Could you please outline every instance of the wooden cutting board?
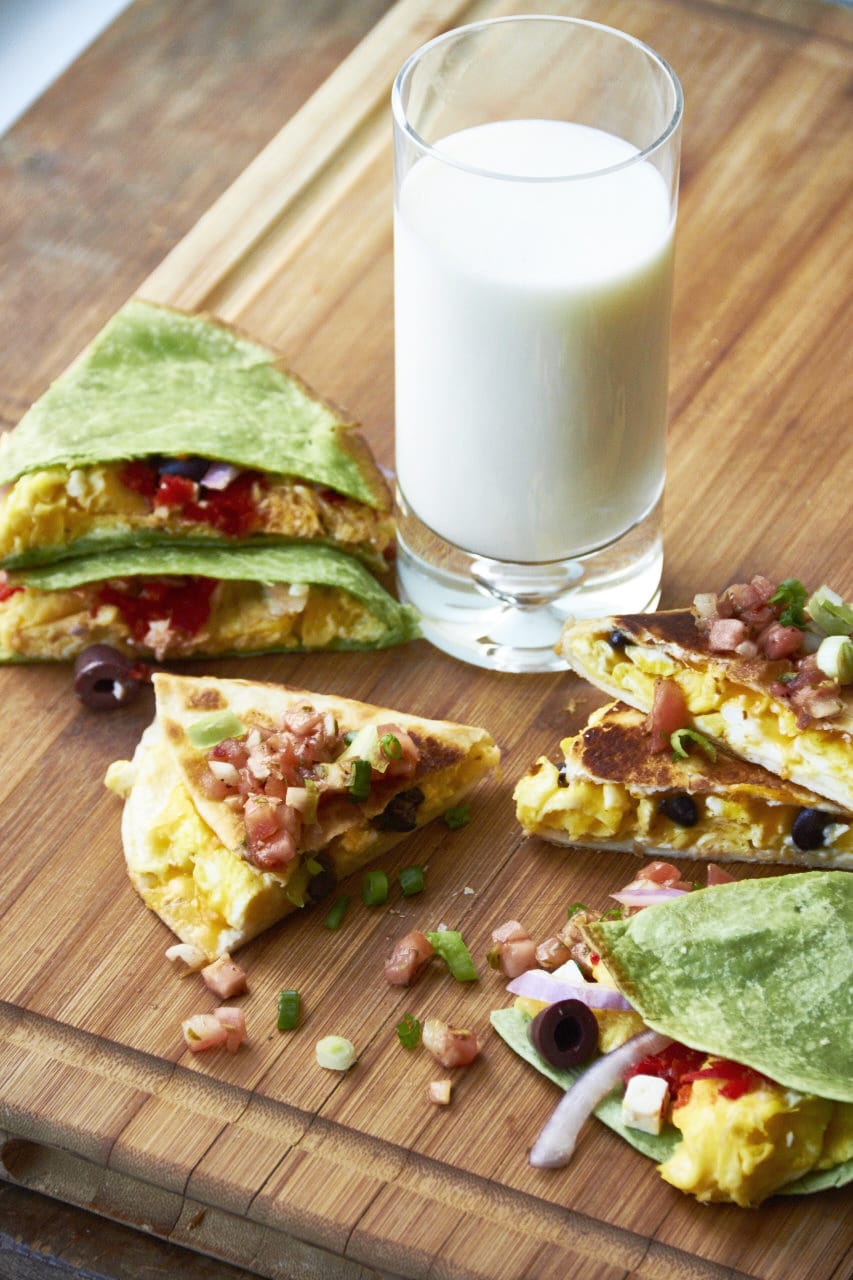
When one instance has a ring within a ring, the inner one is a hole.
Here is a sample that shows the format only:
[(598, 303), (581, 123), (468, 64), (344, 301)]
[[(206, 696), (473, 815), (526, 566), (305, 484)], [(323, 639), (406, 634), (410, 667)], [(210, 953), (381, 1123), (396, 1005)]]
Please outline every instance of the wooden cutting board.
[[(6, 731), (0, 751), (2, 838), (0, 1009), (0, 1120), (4, 1176), (271, 1276), (363, 1277), (368, 1269), (476, 1280), (761, 1277), (844, 1277), (851, 1261), (850, 1195), (775, 1200), (755, 1212), (698, 1206), (660, 1182), (650, 1164), (594, 1123), (570, 1168), (552, 1173), (530, 1170), (525, 1151), (556, 1100), (555, 1089), (514, 1058), (488, 1029), (488, 1012), (506, 999), (484, 959), (492, 926), (515, 915), (538, 937), (552, 931), (575, 898), (602, 905), (637, 865), (628, 857), (573, 855), (519, 839), (510, 796), (516, 776), (578, 723), (598, 698), (571, 676), (513, 677), (466, 668), (420, 642), (380, 655), (335, 655), (205, 663), (205, 670), (281, 681), (489, 726), (504, 750), (504, 774), (475, 793), (470, 826), (453, 833), (440, 824), (410, 839), (385, 865), (428, 864), (426, 894), (372, 910), (354, 903), (343, 929), (333, 936), (308, 912), (245, 948), (251, 1046), (233, 1057), (183, 1054), (179, 1022), (210, 1003), (196, 980), (179, 981), (162, 954), (172, 937), (135, 897), (122, 871), (118, 803), (101, 785), (108, 762), (129, 756), (151, 714), (150, 698), (117, 715), (95, 716), (75, 702), (66, 668), (0, 671)], [(795, 6), (666, 3), (662, 0), (587, 0), (570, 12), (619, 26), (652, 43), (680, 73), (687, 102), (674, 322), (664, 604), (760, 571), (853, 590), (853, 549), (849, 535), (850, 431), (843, 413), (850, 372), (847, 288), (851, 253), (844, 183), (850, 24)], [(393, 463), (390, 84), (402, 60), (425, 38), (466, 21), (541, 5), (405, 1), (394, 8), (141, 288), (143, 297), (214, 312), (281, 348), (292, 368), (360, 418), (381, 462)], [(482, 970), (481, 982), (462, 988), (437, 969), (409, 992), (388, 988), (381, 967), (396, 935), (442, 923), (461, 928)], [(451, 1108), (430, 1107), (424, 1091), (436, 1073), (427, 1054), (402, 1050), (393, 1027), (406, 1010), (476, 1027), (485, 1044), (481, 1060), (459, 1077)], [(342, 1078), (314, 1066), (314, 1042), (331, 1031), (353, 1039), (359, 1065)], [(297, 1033), (275, 1031), (276, 992), (285, 985), (301, 990), (306, 1014)]]

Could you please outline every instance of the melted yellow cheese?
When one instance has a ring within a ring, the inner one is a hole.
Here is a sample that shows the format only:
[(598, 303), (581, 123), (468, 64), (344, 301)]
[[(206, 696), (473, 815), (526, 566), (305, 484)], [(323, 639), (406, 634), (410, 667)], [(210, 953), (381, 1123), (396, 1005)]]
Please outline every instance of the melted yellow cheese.
[(853, 827), (840, 821), (826, 829), (824, 846), (805, 855), (792, 843), (791, 828), (800, 806), (771, 803), (745, 790), (729, 797), (693, 795), (699, 817), (694, 827), (681, 827), (659, 811), (659, 797), (635, 793), (623, 784), (595, 782), (585, 778), (566, 778), (567, 785), (560, 785), (560, 775), (554, 763), (541, 757), (534, 770), (519, 781), (514, 794), (518, 819), (527, 833), (545, 836), (559, 834), (568, 843), (602, 840), (691, 856), (725, 856), (741, 860), (813, 865), (824, 856), (836, 867), (853, 869)]
[(720, 1095), (721, 1080), (704, 1079), (693, 1082), (687, 1102), (672, 1109), (672, 1123), (682, 1132), (682, 1140), (671, 1157), (658, 1167), (662, 1177), (670, 1184), (704, 1202), (728, 1201), (746, 1207), (757, 1205), (776, 1190), (812, 1170), (831, 1167), (853, 1156), (853, 1105), (793, 1093), (769, 1082), (731, 1101)]

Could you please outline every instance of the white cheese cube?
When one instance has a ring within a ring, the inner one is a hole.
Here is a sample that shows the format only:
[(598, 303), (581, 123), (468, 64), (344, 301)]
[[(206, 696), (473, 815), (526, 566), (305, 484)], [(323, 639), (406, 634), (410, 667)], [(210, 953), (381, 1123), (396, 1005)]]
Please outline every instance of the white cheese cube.
[(659, 1135), (662, 1129), (668, 1096), (668, 1086), (666, 1081), (660, 1077), (638, 1074), (630, 1079), (626, 1088), (622, 1103), (622, 1121), (628, 1127), (652, 1134)]

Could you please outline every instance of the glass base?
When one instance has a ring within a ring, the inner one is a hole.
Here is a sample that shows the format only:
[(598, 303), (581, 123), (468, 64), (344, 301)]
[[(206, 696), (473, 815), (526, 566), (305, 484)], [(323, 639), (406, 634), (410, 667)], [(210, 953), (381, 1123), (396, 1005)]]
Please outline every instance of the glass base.
[(655, 607), (659, 599), (663, 560), (661, 499), (646, 518), (613, 544), (574, 559), (540, 564), (511, 564), (472, 555), (441, 539), (411, 512), (398, 489), (397, 529), (398, 533), (397, 579), (401, 598), (418, 609), (424, 637), (441, 650), (465, 662), (494, 670), (531, 673), (565, 670), (568, 664), (554, 652), (565, 620), (644, 611)]

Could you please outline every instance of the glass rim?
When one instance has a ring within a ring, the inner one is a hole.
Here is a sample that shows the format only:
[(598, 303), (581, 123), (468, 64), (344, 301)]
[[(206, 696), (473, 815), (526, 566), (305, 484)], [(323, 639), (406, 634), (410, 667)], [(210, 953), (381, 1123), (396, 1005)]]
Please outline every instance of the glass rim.
[[(582, 181), (620, 171), (647, 160), (669, 142), (680, 126), (683, 114), (684, 99), (680, 81), (670, 64), (648, 44), (624, 31), (586, 19), (554, 14), (527, 14), (502, 16), (464, 25), (439, 34), (413, 51), (403, 63), (394, 80), (391, 97), (392, 113), (395, 125), (425, 155), (429, 155), (442, 163), (474, 176), (528, 184), (549, 184)], [(674, 98), (673, 108), (665, 128), (652, 142), (624, 160), (608, 166), (563, 175), (521, 175), (475, 166), (450, 155), (421, 136), (409, 121), (403, 101), (403, 86), (417, 65), (428, 52), (441, 45), (478, 31), (503, 25), (521, 23), (556, 23), (564, 26), (585, 28), (611, 35), (640, 51), (663, 72), (672, 87)]]

